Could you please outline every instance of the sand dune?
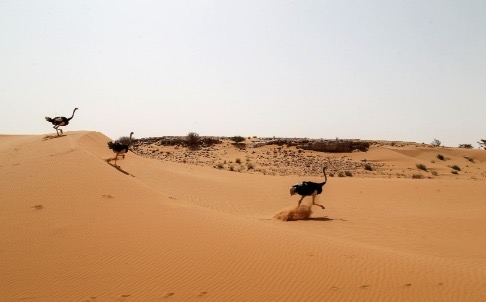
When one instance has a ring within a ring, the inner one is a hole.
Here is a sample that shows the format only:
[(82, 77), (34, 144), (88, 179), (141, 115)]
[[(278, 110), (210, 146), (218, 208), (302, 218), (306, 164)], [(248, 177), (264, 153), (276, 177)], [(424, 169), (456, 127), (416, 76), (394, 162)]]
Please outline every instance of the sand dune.
[[(273, 218), (277, 213), (295, 208), (299, 197), (289, 197), (288, 187), (304, 178), (293, 174), (274, 176), (257, 173), (239, 173), (203, 166), (146, 158), (129, 153), (117, 169), (105, 161), (114, 155), (105, 145), (110, 139), (99, 132), (67, 132), (61, 137), (1, 135), (0, 140), (0, 262), (1, 271), (0, 301), (239, 301), (486, 301), (486, 242), (484, 238), (486, 182), (483, 178), (486, 151), (449, 149), (440, 151), (451, 160), (464, 160), (464, 151), (474, 157), (475, 164), (462, 168), (470, 174), (450, 175), (450, 168), (440, 162), (430, 163), (438, 151), (414, 146), (373, 149), (366, 153), (347, 154), (357, 162), (365, 156), (369, 162), (384, 163), (393, 170), (389, 175), (396, 175), (396, 170), (414, 173), (406, 170), (413, 163), (426, 161), (429, 168), (444, 172), (444, 176), (430, 179), (392, 178), (371, 174), (367, 177), (330, 177), (318, 201), (326, 206), (325, 210), (315, 207), (309, 220), (283, 221)], [(310, 180), (320, 180), (322, 176), (305, 176)]]

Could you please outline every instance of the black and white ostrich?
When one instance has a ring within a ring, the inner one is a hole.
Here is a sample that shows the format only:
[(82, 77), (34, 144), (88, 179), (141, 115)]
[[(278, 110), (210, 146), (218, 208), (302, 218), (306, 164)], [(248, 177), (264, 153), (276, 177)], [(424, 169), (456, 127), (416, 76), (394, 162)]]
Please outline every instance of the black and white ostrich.
[(64, 117), (56, 117), (52, 118), (48, 117), (45, 117), (46, 121), (47, 121), (53, 124), (58, 136), (59, 136), (59, 131), (60, 131), (62, 135), (63, 133), (62, 129), (58, 128), (61, 126), (66, 126), (68, 125), (70, 120), (74, 117), (74, 114), (78, 108), (75, 108), (71, 117), (68, 118)]
[(324, 167), (323, 170), (325, 181), (321, 183), (319, 183), (308, 181), (304, 181), (300, 183), (298, 183), (294, 185), (290, 188), (290, 192), (291, 196), (295, 194), (301, 195), (302, 196), (300, 200), (298, 202), (298, 207), (299, 207), (303, 199), (307, 196), (312, 196), (312, 205), (315, 205), (320, 207), (325, 210), (325, 207), (319, 204), (316, 204), (315, 201), (316, 196), (322, 193), (323, 189), (323, 186), (327, 183), (326, 167)]
[[(114, 157), (115, 162), (115, 166), (117, 166), (116, 163), (118, 156), (122, 156), (124, 160), (126, 154), (129, 150), (129, 148), (131, 144), (133, 132), (130, 133), (129, 142), (125, 144), (119, 141), (112, 142), (108, 142), (108, 148), (112, 150), (116, 154), (115, 159)], [(109, 158), (108, 162), (112, 160), (114, 160)]]

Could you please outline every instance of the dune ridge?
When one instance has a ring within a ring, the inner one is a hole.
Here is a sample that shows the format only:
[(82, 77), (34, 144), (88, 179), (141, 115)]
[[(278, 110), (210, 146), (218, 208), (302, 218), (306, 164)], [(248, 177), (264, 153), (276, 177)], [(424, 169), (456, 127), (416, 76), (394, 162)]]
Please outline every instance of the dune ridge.
[(204, 299), (211, 301), (289, 301), (330, 299), (336, 301), (484, 301), (486, 294), (486, 244), (482, 238), (486, 209), (482, 201), (486, 188), (483, 180), (445, 179), (438, 180), (331, 178), (319, 198), (327, 210), (314, 208), (310, 219), (302, 221), (282, 221), (272, 218), (280, 211), (295, 207), (298, 199), (288, 196), (288, 187), (303, 178), (295, 175), (277, 176), (236, 173), (205, 166), (191, 165), (140, 157), (130, 152), (117, 169), (105, 161), (114, 155), (106, 146), (109, 138), (99, 132), (68, 132), (64, 137), (43, 140), (44, 136), (0, 136), (0, 188), (0, 265), (2, 269), (0, 301), (185, 301)]

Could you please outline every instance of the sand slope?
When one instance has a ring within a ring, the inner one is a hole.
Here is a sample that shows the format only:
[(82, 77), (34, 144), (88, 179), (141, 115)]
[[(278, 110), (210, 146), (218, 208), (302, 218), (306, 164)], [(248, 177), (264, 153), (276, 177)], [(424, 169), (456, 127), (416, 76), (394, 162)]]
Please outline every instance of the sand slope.
[(314, 208), (311, 220), (285, 222), (271, 218), (278, 212), (296, 205), (298, 198), (289, 196), (288, 187), (303, 178), (296, 176), (275, 176), (239, 173), (145, 158), (129, 153), (117, 169), (104, 160), (114, 155), (105, 145), (109, 138), (98, 132), (70, 132), (62, 137), (44, 140), (44, 136), (0, 136), (0, 265), (1, 269), (0, 301), (190, 301), (194, 300), (227, 301), (486, 301), (486, 242), (484, 235), (486, 182), (481, 180), (441, 179), (330, 178), (319, 200), (327, 209)]

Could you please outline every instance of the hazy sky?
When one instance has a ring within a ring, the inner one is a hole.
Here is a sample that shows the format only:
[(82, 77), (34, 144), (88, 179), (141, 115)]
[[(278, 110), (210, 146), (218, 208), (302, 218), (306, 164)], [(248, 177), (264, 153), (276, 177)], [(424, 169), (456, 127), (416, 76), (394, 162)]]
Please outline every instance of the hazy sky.
[(44, 120), (45, 116), (70, 116), (74, 107), (80, 107), (67, 130), (96, 130), (114, 139), (134, 131), (136, 137), (184, 135), (194, 131), (200, 135), (379, 139), (430, 142), (437, 138), (446, 146), (456, 146), (461, 143), (474, 144), (486, 134), (486, 1), (449, 0), (373, 1), (284, 1), (280, 0), (208, 1), (175, 0), (171, 1), (82, 1), (0, 0), (0, 134), (37, 134), (54, 132), (51, 125)]

